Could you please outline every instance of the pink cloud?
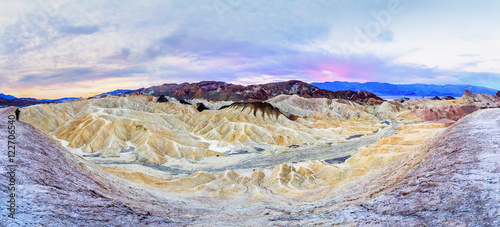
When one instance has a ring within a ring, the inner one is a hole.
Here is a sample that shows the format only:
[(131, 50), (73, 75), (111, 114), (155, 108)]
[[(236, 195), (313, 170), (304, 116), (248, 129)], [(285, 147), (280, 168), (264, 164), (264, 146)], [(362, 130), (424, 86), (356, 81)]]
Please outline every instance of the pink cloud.
[(347, 77), (352, 74), (352, 70), (353, 71), (348, 65), (336, 64), (321, 64), (323, 65), (319, 65), (320, 69), (328, 71), (334, 73), (339, 76), (342, 77)]
[(306, 69), (304, 70), (313, 80), (318, 81), (338, 81), (361, 82), (368, 82), (373, 80), (369, 79), (374, 75), (371, 71), (372, 67), (369, 65), (359, 66), (361, 65), (355, 65), (336, 63), (322, 62), (312, 64), (317, 66), (312, 69)]

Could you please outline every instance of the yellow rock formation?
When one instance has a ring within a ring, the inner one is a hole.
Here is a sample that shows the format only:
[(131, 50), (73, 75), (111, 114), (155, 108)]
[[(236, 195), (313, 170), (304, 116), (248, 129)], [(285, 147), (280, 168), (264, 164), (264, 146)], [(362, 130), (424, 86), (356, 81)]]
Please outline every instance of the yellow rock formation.
[[(120, 153), (130, 147), (134, 147), (133, 153), (140, 162), (155, 164), (165, 163), (169, 157), (178, 158), (186, 158), (194, 162), (210, 156), (224, 156), (232, 150), (253, 150), (253, 147), (282, 151), (288, 146), (305, 143), (318, 144), (343, 141), (346, 137), (357, 134), (371, 134), (382, 126), (377, 118), (366, 112), (362, 106), (348, 101), (339, 102), (325, 99), (306, 99), (296, 96), (279, 96), (277, 100), (271, 100), (283, 113), (301, 116), (296, 119), (280, 114), (270, 114), (258, 109), (235, 106), (219, 110), (206, 110), (198, 113), (195, 106), (182, 104), (175, 102), (157, 103), (155, 97), (138, 95), (123, 97), (110, 97), (86, 100), (80, 100), (57, 104), (32, 106), (24, 108), (23, 119), (57, 138), (68, 142), (68, 147), (79, 149), (86, 153), (96, 153), (102, 157), (120, 157)], [(217, 107), (223, 104), (210, 104), (205, 101), (206, 106)]]
[[(369, 146), (360, 149), (343, 163), (339, 164), (329, 164), (323, 161), (315, 160), (297, 164), (279, 164), (267, 173), (261, 169), (254, 169), (250, 175), (244, 172), (240, 174), (236, 171), (228, 170), (219, 173), (197, 172), (185, 177), (174, 179), (164, 179), (159, 181), (157, 177), (152, 177), (149, 186), (171, 192), (204, 197), (207, 201), (212, 200), (217, 201), (221, 199), (245, 199), (243, 200), (265, 202), (271, 199), (277, 199), (277, 195), (280, 199), (299, 201), (311, 201), (323, 198), (329, 192), (354, 180), (372, 173), (392, 163), (399, 158), (415, 150), (429, 139), (445, 130), (445, 124), (429, 123), (423, 123), (401, 125), (397, 134), (384, 138)], [(130, 180), (141, 183), (145, 182), (143, 175), (130, 174)], [(122, 177), (126, 174), (111, 171)]]

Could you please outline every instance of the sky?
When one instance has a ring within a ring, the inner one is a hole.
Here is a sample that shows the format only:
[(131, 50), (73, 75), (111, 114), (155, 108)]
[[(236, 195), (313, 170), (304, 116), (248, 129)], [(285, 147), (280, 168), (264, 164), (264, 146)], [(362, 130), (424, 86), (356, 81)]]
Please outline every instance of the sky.
[(361, 82), (374, 81), (401, 84), (415, 83), (436, 84), (467, 84), (500, 89), (500, 1), (426, 0), (415, 1), (405, 0), (318, 0), (314, 1), (294, 0), (183, 0), (139, 1), (95, 0), (82, 1), (70, 0), (28, 0), (10, 1), (0, 0), (0, 93), (23, 97), (50, 98), (73, 97), (86, 97), (117, 89), (134, 89), (167, 83), (196, 82), (206, 80), (214, 80), (242, 84), (268, 83), (296, 79), (308, 82), (338, 81)]

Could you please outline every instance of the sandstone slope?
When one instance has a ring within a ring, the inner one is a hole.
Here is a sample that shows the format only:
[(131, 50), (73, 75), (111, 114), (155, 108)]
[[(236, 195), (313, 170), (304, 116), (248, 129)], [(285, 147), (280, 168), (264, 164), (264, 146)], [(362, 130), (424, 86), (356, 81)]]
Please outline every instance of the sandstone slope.
[[(15, 141), (17, 150), (15, 159), (16, 199), (17, 211), (14, 219), (7, 218), (7, 209), (1, 209), (2, 214), (0, 220), (1, 226), (72, 226), (76, 225), (89, 226), (126, 226), (179, 224), (186, 223), (190, 218), (182, 214), (205, 212), (195, 206), (188, 212), (180, 199), (175, 200), (164, 195), (143, 189), (128, 181), (124, 181), (109, 174), (98, 167), (70, 153), (51, 138), (27, 123), (15, 122), (16, 137)], [(2, 174), (0, 178), (2, 185), (0, 189), (0, 198), (3, 202), (8, 201), (9, 192), (4, 182), (9, 182), (8, 174)], [(0, 135), (0, 145), (7, 148), (7, 130), (1, 130)], [(9, 163), (6, 154), (0, 157), (1, 166), (6, 168)], [(7, 119), (6, 115), (0, 115), (3, 119), (0, 123), (1, 128), (7, 129)]]
[[(220, 206), (228, 204), (243, 203), (287, 204), (291, 203), (295, 204), (307, 201), (314, 201), (322, 198), (331, 191), (356, 179), (372, 173), (377, 170), (387, 166), (402, 156), (411, 152), (420, 146), (426, 141), (444, 130), (444, 124), (435, 124), (421, 123), (401, 126), (398, 134), (384, 138), (373, 144), (360, 150), (345, 158), (347, 160), (331, 164), (322, 160), (303, 161), (299, 163), (284, 163), (268, 168), (241, 169), (238, 165), (231, 169), (220, 172), (199, 171), (184, 177), (172, 177), (161, 179), (155, 176), (141, 175), (139, 179), (128, 170), (121, 168), (109, 168), (114, 173), (134, 181), (139, 181), (145, 186), (196, 197), (201, 198), (206, 202), (214, 206)], [(308, 152), (306, 148), (302, 152)]]
[(375, 173), (359, 179), (333, 191), (323, 200), (324, 204), (313, 208), (300, 211), (291, 211), (290, 215), (280, 216), (274, 224), (304, 224), (308, 223), (325, 224), (375, 225), (388, 226), (498, 226), (500, 222), (500, 164), (500, 109), (489, 109), (478, 111), (460, 120), (449, 128), (445, 132), (429, 141), (425, 145), (402, 157), (392, 164)]
[[(181, 104), (176, 101), (156, 102), (157, 97), (138, 95), (124, 97), (111, 97), (96, 99), (72, 101), (55, 105), (39, 105), (23, 108), (20, 118), (64, 142), (70, 148), (79, 149), (82, 155), (96, 154), (102, 157), (117, 157), (128, 155), (128, 161), (137, 161), (145, 163), (162, 164), (170, 158), (186, 158), (194, 162), (210, 156), (224, 156), (231, 152), (242, 150), (253, 152), (264, 149), (279, 152), (285, 151), (288, 146), (306, 143), (321, 144), (344, 141), (347, 137), (358, 134), (369, 134), (383, 126), (377, 118), (365, 112), (362, 106), (348, 101), (339, 102), (322, 100), (328, 103), (326, 109), (314, 111), (318, 113), (309, 117), (314, 112), (287, 104), (277, 104), (282, 109), (270, 108), (262, 108), (266, 103), (233, 104), (224, 109), (199, 112), (195, 106)], [(287, 111), (293, 110), (292, 112), (302, 112), (307, 115), (301, 117), (290, 117)], [(212, 108), (221, 104), (213, 104)]]

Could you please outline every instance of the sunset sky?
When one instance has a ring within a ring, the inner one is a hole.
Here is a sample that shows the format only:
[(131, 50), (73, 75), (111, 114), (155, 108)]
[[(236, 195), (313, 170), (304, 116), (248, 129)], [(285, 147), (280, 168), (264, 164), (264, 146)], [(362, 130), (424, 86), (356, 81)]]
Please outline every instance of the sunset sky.
[(379, 0), (370, 1), (330, 0), (306, 1), (282, 0), (233, 0), (117, 1), (95, 0), (85, 1), (63, 0), (44, 0), (8, 1), (0, 0), (0, 93), (9, 94), (19, 97), (51, 98), (88, 96), (117, 89), (133, 89), (166, 83), (195, 82), (205, 80), (216, 80), (242, 84), (263, 83), (296, 79), (308, 82), (339, 81), (364, 82), (373, 81), (394, 83), (469, 84), (500, 89), (500, 1), (468, 1), (446, 0), (439, 1)]

